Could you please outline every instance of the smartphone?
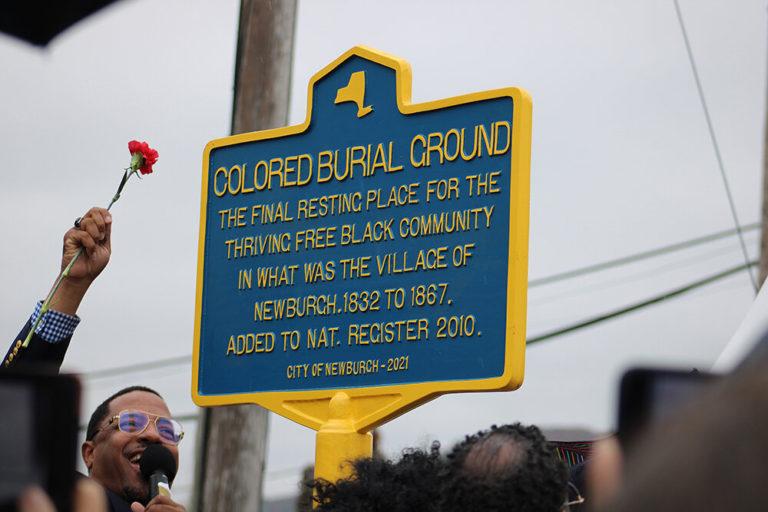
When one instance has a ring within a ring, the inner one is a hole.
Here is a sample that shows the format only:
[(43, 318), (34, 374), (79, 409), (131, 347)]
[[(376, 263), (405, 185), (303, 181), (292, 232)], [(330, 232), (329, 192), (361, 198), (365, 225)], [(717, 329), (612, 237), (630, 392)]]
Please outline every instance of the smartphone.
[(65, 375), (51, 375), (27, 373), (0, 373), (0, 512), (12, 512), (16, 510), (16, 502), (19, 495), (27, 486), (36, 485), (46, 490), (60, 512), (70, 511), (73, 486), (76, 478), (76, 466), (80, 386), (76, 377)]
[(619, 398), (618, 421), (618, 438), (623, 447), (630, 447), (641, 433), (651, 426), (661, 422), (709, 387), (719, 377), (714, 374), (694, 370), (647, 368), (635, 368), (626, 372), (621, 379)]

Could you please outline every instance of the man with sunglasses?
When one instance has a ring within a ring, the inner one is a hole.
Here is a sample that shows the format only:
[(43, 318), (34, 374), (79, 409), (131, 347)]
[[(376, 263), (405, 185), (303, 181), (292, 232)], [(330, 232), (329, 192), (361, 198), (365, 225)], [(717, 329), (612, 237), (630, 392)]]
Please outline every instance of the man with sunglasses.
[[(105, 487), (110, 512), (172, 512), (185, 511), (184, 507), (162, 494), (149, 502), (149, 483), (140, 475), (138, 463), (145, 448), (152, 444), (161, 444), (169, 450), (178, 466), (178, 443), (184, 435), (181, 426), (171, 418), (167, 405), (158, 393), (148, 388), (137, 386), (119, 391), (102, 403), (94, 412), (89, 422), (85, 442), (82, 447), (82, 455), (91, 478)], [(58, 371), (64, 358), (73, 333), (80, 320), (75, 314), (89, 287), (108, 264), (111, 254), (111, 238), (112, 216), (106, 209), (95, 207), (76, 220), (64, 237), (61, 265), (62, 271), (79, 251), (83, 251), (52, 298), (52, 306), (36, 328), (27, 347), (23, 347), (23, 342), (40, 314), (41, 302), (37, 307), (0, 364), (0, 370), (28, 369)]]
[(106, 489), (110, 512), (183, 512), (185, 508), (167, 496), (159, 495), (149, 502), (149, 484), (143, 477), (139, 469), (140, 460), (145, 449), (152, 444), (161, 444), (169, 450), (178, 466), (178, 444), (184, 435), (181, 425), (171, 417), (167, 404), (155, 390), (141, 386), (133, 386), (117, 392), (99, 405), (90, 418), (81, 452), (90, 477), (100, 483)]

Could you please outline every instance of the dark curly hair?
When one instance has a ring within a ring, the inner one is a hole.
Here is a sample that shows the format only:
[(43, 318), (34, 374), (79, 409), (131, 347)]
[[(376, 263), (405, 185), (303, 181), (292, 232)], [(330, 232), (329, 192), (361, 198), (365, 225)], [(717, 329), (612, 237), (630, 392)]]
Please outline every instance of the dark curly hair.
[(494, 425), (490, 429), (467, 437), (452, 450), (448, 457), (448, 477), (444, 484), (442, 510), (448, 512), (494, 511), (515, 512), (558, 512), (566, 499), (568, 475), (566, 467), (557, 457), (553, 448), (537, 427), (515, 424), (498, 427)]
[(401, 458), (395, 462), (381, 459), (360, 459), (353, 462), (354, 473), (350, 478), (333, 483), (322, 480), (316, 480), (311, 483), (314, 491), (314, 500), (318, 505), (315, 510), (326, 512), (438, 512), (443, 488), (440, 483), (444, 473), (445, 463), (440, 456), (439, 443), (434, 442), (428, 451), (417, 449), (409, 449), (404, 451)]

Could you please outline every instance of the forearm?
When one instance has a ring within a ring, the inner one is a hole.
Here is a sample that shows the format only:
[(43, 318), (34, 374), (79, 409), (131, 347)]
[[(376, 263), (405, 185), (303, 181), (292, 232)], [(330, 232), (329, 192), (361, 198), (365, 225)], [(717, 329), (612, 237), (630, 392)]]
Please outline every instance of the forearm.
[(62, 281), (58, 289), (53, 296), (50, 305), (51, 310), (60, 312), (68, 315), (75, 316), (79, 306), (89, 287), (92, 281), (80, 280), (76, 280), (65, 278)]

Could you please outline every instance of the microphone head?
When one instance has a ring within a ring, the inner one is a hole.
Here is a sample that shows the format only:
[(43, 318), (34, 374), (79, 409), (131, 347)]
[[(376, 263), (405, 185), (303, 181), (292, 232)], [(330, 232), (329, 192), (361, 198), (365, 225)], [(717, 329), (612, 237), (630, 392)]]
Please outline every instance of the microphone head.
[(151, 475), (157, 471), (161, 472), (167, 476), (169, 482), (172, 482), (177, 472), (177, 465), (172, 453), (165, 447), (159, 444), (153, 444), (146, 447), (141, 457), (139, 467), (144, 478), (148, 480)]

